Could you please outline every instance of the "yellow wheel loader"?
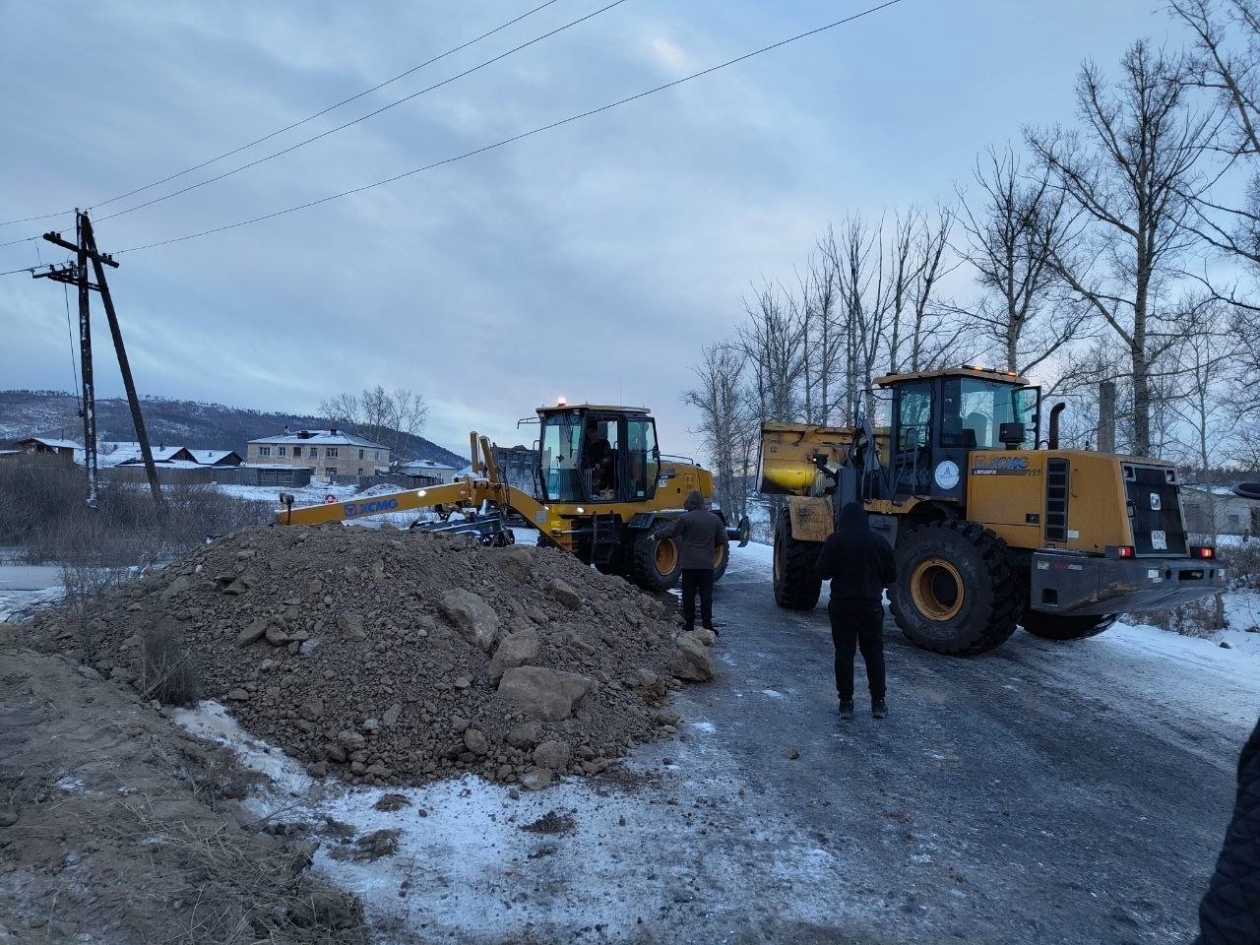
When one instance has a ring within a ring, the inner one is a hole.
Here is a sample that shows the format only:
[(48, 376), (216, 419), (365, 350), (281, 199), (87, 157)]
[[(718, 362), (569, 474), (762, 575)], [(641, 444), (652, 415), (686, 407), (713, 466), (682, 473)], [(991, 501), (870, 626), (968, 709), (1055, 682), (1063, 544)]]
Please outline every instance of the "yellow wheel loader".
[[(438, 513), (438, 521), (417, 521), (412, 527), (429, 531), (474, 533), (485, 544), (511, 544), (513, 532), (506, 525), (507, 516), (514, 513), (539, 532), (538, 544), (561, 548), (605, 573), (622, 575), (644, 589), (661, 592), (673, 587), (681, 574), (681, 558), (676, 542), (656, 535), (664, 526), (682, 514), (685, 495), (695, 489), (711, 500), (713, 490), (712, 473), (691, 462), (660, 454), (654, 420), (644, 408), (561, 404), (537, 409), (540, 431), (534, 494), (508, 484), (495, 461), (494, 449), (486, 437), (470, 434), (473, 474), (455, 483), (306, 507), (294, 507), (293, 496), (282, 494), (275, 521), (282, 525), (311, 525), (414, 510), (433, 509)], [(750, 527), (746, 517), (727, 534), (742, 547), (748, 543)], [(724, 545), (714, 551), (715, 581), (726, 571), (729, 551)]]
[(970, 367), (888, 376), (875, 382), (891, 393), (891, 427), (875, 431), (865, 420), (852, 429), (776, 423), (762, 425), (760, 492), (788, 497), (774, 527), (774, 591), (777, 604), (788, 609), (813, 609), (822, 587), (812, 568), (846, 501), (862, 501), (873, 526), (893, 547), (899, 576), (889, 592), (892, 613), (907, 638), (920, 647), (946, 654), (979, 654), (1002, 644), (1020, 624), (1033, 635), (1060, 641), (1087, 637), (1107, 629), (1121, 613), (1164, 610), (1223, 590), (1226, 578), (1212, 548), (1188, 545), (1175, 466), (1160, 460), (1058, 448), (1058, 422), (1063, 403), (1051, 409), (1046, 443), (1040, 442), (1040, 390), (1012, 373)]

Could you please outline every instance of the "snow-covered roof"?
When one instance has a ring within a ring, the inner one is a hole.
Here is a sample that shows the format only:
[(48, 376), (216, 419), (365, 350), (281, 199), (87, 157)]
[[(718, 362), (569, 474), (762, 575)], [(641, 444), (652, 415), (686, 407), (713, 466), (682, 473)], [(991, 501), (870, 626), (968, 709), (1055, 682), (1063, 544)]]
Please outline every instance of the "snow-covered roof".
[(344, 445), (377, 449), (391, 449), (387, 446), (340, 430), (333, 429), (329, 430), (305, 430), (294, 433), (286, 433), (275, 436), (250, 439), (249, 444), (281, 444)]
[(35, 443), (49, 448), (62, 449), (82, 449), (83, 447), (79, 444), (69, 440), (38, 437), (27, 437), (18, 441), (19, 444), (26, 444)]
[[(139, 443), (117, 442), (98, 444), (98, 464), (102, 466), (134, 465), (144, 462)], [(192, 461), (192, 453), (183, 446), (167, 446), (163, 445), (151, 447), (151, 452), (154, 462), (168, 464), (175, 460)]]
[(423, 459), (403, 464), (400, 468), (404, 470), (413, 469), (436, 470), (455, 471), (455, 467), (426, 459)]
[[(1229, 497), (1233, 498), (1237, 497), (1232, 488), (1223, 486), (1213, 486), (1210, 490), (1214, 496)], [(1198, 493), (1207, 493), (1208, 487), (1201, 484), (1192, 484), (1183, 485), (1183, 490), (1192, 491)]]
[(233, 450), (190, 450), (197, 463), (201, 465), (215, 465), (233, 456), (239, 460), (240, 456)]

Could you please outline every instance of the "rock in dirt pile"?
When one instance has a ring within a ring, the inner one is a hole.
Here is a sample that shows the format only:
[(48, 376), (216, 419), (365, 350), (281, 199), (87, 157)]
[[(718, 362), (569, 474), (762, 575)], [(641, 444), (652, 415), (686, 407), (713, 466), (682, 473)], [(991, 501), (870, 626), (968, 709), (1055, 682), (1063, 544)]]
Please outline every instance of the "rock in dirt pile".
[[(179, 659), (198, 667), (203, 696), (224, 702), (245, 728), (304, 762), (316, 776), (328, 773), (358, 783), (416, 783), (465, 772), (537, 789), (561, 774), (595, 774), (636, 743), (673, 732), (677, 717), (662, 707), (670, 687), (712, 676), (707, 640), (678, 633), (668, 607), (619, 578), (603, 576), (561, 551), (530, 547), (484, 548), (464, 537), (334, 526), (311, 528), (249, 528), (234, 533), (153, 574), (101, 596), (81, 615), (54, 613), (36, 620), (35, 636), (49, 646), (87, 649), (86, 660), (105, 676), (147, 690)], [(157, 666), (152, 653), (167, 654)]]

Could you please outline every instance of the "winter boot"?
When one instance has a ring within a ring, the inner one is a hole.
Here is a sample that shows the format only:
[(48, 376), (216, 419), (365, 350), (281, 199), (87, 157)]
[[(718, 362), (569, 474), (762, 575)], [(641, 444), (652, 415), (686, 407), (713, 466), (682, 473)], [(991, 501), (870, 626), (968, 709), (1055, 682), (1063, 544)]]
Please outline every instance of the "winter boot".
[(871, 714), (874, 719), (882, 719), (886, 717), (888, 712), (886, 701), (885, 699), (877, 699), (872, 702)]
[(841, 700), (839, 703), (839, 714), (842, 720), (852, 720), (854, 717), (854, 700)]

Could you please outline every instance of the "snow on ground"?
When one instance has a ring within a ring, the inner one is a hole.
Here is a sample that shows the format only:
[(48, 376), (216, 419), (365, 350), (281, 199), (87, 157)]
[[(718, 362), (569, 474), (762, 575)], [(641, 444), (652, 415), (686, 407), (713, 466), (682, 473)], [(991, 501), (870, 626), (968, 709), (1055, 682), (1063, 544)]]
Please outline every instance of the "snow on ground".
[[(275, 786), (246, 802), (257, 816), (313, 824), (322, 841), (314, 864), (338, 884), (360, 895), (382, 941), (497, 942), (510, 930), (531, 930), (547, 941), (551, 931), (596, 928), (616, 915), (610, 941), (627, 938), (635, 916), (651, 919), (696, 901), (695, 877), (702, 874), (723, 903), (737, 903), (742, 890), (757, 889), (782, 920), (834, 925), (846, 915), (859, 916), (863, 907), (834, 891), (819, 897), (819, 883), (831, 884), (844, 862), (795, 824), (777, 796), (750, 780), (720, 743), (724, 718), (693, 717), (683, 724), (678, 739), (639, 747), (609, 777), (564, 780), (544, 792), (532, 793), (467, 776), (418, 788), (369, 788), (315, 780), (281, 751), (243, 733), (220, 705), (204, 702), (195, 710), (178, 712), (175, 719), (190, 731), (232, 746), (247, 767), (267, 775)], [(1009, 644), (1014, 658), (1041, 677), (1068, 680), (1068, 691), (1094, 692), (1119, 708), (1150, 715), (1152, 702), (1172, 727), (1207, 714), (1245, 732), (1255, 720), (1260, 650), (1220, 647), (1217, 641), (1184, 637), (1149, 626), (1119, 624), (1097, 638), (1062, 645), (1020, 636)], [(769, 584), (773, 549), (755, 543), (732, 550), (734, 580)], [(336, 824), (350, 825), (358, 839), (382, 830), (394, 833), (397, 852), (368, 861), (344, 855), (355, 848), (336, 834)], [(1232, 620), (1260, 607), (1260, 594), (1231, 594), (1228, 605)], [(792, 698), (779, 687), (755, 690), (777, 704)], [(517, 541), (532, 544), (536, 532), (519, 527)], [(768, 858), (750, 852), (763, 847), (774, 852)]]
[[(726, 843), (701, 851), (706, 829), (682, 825), (679, 796), (688, 822), (697, 800), (717, 818), (746, 817), (755, 825), (749, 835), (763, 834), (794, 863), (779, 912), (802, 921), (819, 922), (835, 918), (811, 891), (834, 870), (834, 856), (767, 808), (751, 813), (753, 789), (706, 749), (705, 739), (716, 732), (715, 723), (699, 720), (684, 726), (688, 741), (644, 746), (622, 767), (624, 782), (570, 779), (536, 794), (467, 776), (418, 788), (367, 788), (314, 780), (280, 752), (241, 731), (220, 704), (204, 701), (196, 710), (177, 710), (175, 720), (189, 731), (234, 748), (245, 767), (271, 777), (276, 789), (254, 795), (245, 802), (253, 813), (285, 822), (350, 825), (358, 838), (380, 831), (397, 831), (397, 853), (367, 862), (337, 855), (348, 848), (325, 836), (313, 864), (340, 886), (361, 896), (372, 922), (390, 942), (389, 930), (435, 942), (501, 941), (508, 909), (510, 925), (523, 928), (550, 924), (570, 930), (608, 922), (611, 915), (653, 917), (677, 903), (691, 901), (696, 857), (702, 857), (707, 875), (733, 891), (764, 884), (762, 865)], [(581, 863), (581, 877), (570, 872), (575, 862)], [(657, 782), (640, 789), (635, 782)], [(394, 804), (380, 804), (387, 793)]]
[(272, 503), (276, 508), (280, 508), (279, 496), (283, 492), (295, 496), (295, 507), (314, 505), (324, 502), (326, 496), (332, 495), (339, 501), (347, 500), (357, 494), (357, 487), (350, 485), (337, 485), (324, 482), (311, 481), (307, 486), (299, 488), (272, 486), (252, 486), (219, 484), (215, 487), (222, 493), (242, 499)]

